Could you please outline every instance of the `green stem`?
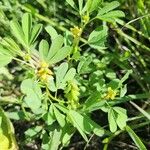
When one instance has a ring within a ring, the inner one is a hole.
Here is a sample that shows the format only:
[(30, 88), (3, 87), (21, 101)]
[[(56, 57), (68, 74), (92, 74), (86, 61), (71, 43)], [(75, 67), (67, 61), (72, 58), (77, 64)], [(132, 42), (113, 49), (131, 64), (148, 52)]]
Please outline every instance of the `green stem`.
[(46, 91), (49, 97), (53, 100), (58, 102), (59, 103), (67, 103), (51, 95), (50, 91), (49, 91), (48, 87), (46, 87)]
[(85, 150), (86, 150), (87, 147), (94, 136), (94, 134), (92, 134), (85, 146), (84, 149)]
[(124, 131), (120, 130), (114, 133), (114, 134), (107, 138), (107, 142), (105, 144), (103, 150), (107, 150), (108, 148), (109, 143), (113, 140), (112, 139), (119, 135), (119, 134), (123, 132)]
[(24, 104), (21, 104), (21, 108), (24, 114), (26, 119), (28, 120), (26, 121), (30, 121), (30, 118), (25, 109), (23, 105)]
[(26, 65), (32, 68), (36, 68), (34, 66), (20, 59), (13, 57), (13, 59)]

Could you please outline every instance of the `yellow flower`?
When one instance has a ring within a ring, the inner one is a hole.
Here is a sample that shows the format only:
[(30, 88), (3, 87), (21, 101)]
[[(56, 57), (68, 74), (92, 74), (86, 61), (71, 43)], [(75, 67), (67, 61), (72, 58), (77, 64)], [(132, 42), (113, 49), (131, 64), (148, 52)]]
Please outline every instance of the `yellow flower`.
[(46, 62), (42, 61), (44, 62), (41, 62), (40, 67), (43, 68), (48, 68), (49, 66)]
[(108, 87), (107, 95), (103, 98), (107, 99), (111, 99), (111, 100), (115, 99), (116, 95), (117, 95), (117, 91), (114, 90), (110, 87)]
[(90, 18), (89, 19), (89, 15), (84, 15), (82, 18), (84, 23), (87, 23), (88, 22)]
[(67, 104), (69, 104), (68, 107), (73, 109), (77, 109), (80, 105), (79, 103), (79, 99), (80, 91), (79, 93), (80, 90), (76, 82), (74, 81), (69, 81), (67, 86), (64, 92), (65, 92), (65, 96), (68, 100), (69, 103)]
[(43, 81), (47, 81), (48, 78), (53, 75), (53, 72), (49, 69), (49, 65), (45, 62), (42, 62), (39, 69), (37, 73), (38, 77)]
[(82, 33), (82, 29), (77, 26), (75, 26), (75, 27), (70, 29), (74, 37), (75, 38), (80, 37), (81, 33)]
[(25, 54), (24, 57), (25, 62), (26, 61), (30, 61), (31, 60), (31, 56), (29, 54)]
[(0, 139), (0, 149), (3, 150), (9, 150), (9, 141), (7, 137), (3, 134), (1, 132)]

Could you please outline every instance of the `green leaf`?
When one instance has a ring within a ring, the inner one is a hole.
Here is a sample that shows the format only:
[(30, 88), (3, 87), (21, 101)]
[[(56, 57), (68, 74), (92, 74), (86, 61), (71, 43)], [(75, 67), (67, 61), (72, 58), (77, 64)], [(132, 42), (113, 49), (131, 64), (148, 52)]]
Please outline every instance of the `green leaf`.
[(88, 0), (87, 3), (87, 11), (90, 13), (95, 10), (98, 9), (99, 5), (101, 4), (101, 0)]
[(99, 92), (93, 92), (95, 93), (91, 94), (85, 102), (84, 105), (85, 108), (87, 108), (96, 103), (100, 101), (101, 93)]
[[(25, 94), (30, 93), (30, 92), (32, 88), (33, 82), (33, 80), (31, 79), (26, 79), (22, 81), (21, 86), (21, 91)], [(31, 88), (31, 89), (30, 89), (30, 88)]]
[(85, 111), (90, 112), (97, 110), (100, 110), (102, 106), (104, 106), (106, 101), (102, 100), (98, 102), (95, 102), (89, 106), (87, 106), (89, 107), (85, 106), (84, 111), (87, 112)]
[(40, 108), (41, 104), (41, 100), (37, 95), (36, 93), (32, 92), (31, 91), (29, 96), (29, 93), (24, 99), (24, 103), (28, 106), (26, 107), (32, 108), (30, 109), (34, 112)]
[(113, 110), (116, 111), (117, 115), (117, 116), (116, 120), (117, 124), (122, 131), (124, 128), (125, 128), (127, 120), (128, 119), (126, 110), (120, 107), (113, 107)]
[(47, 62), (51, 65), (56, 63), (62, 60), (69, 55), (71, 51), (71, 47), (67, 46), (62, 47), (64, 42), (64, 40), (63, 36), (59, 35), (54, 39), (52, 39), (52, 44), (48, 53), (49, 54), (47, 54), (48, 48), (48, 43), (46, 41), (42, 41), (40, 44), (40, 50), (39, 50), (42, 55), (43, 51), (44, 51), (44, 55), (47, 55), (47, 57), (46, 58)]
[(110, 131), (114, 133), (116, 130), (117, 132), (117, 125), (116, 120), (116, 116), (112, 108), (110, 108), (108, 112), (108, 119)]
[(114, 18), (125, 17), (125, 16), (124, 12), (119, 10), (116, 10), (114, 11), (109, 12), (101, 17), (105, 18)]
[(30, 36), (31, 32), (32, 24), (32, 18), (31, 14), (27, 13), (25, 13), (22, 18), (22, 27), (25, 37), (26, 44), (29, 45)]
[(30, 108), (33, 110), (31, 111), (35, 111), (40, 108), (41, 105), (42, 93), (41, 89), (38, 83), (35, 81), (31, 79), (25, 79), (21, 84), (21, 90), (25, 95), (26, 93), (26, 97), (24, 99), (25, 104)]
[(81, 58), (81, 59), (78, 65), (77, 70), (77, 71), (79, 74), (86, 73), (86, 72), (88, 69), (89, 64), (92, 62), (92, 56), (88, 56), (87, 58), (83, 58), (85, 57)]
[(84, 115), (83, 114), (84, 118), (84, 123), (86, 124), (87, 121), (89, 125), (90, 124), (89, 128), (90, 126), (89, 130), (88, 128), (86, 129), (85, 127), (85, 131), (86, 130), (89, 132), (93, 131), (94, 134), (98, 136), (103, 136), (104, 134), (104, 129), (92, 120), (88, 117), (90, 116)]
[(64, 62), (66, 63), (62, 63), (58, 68), (56, 72), (56, 85), (57, 89), (64, 89), (65, 85), (66, 87), (66, 82), (69, 81), (73, 80), (74, 77), (76, 73), (76, 70), (73, 68), (72, 68), (68, 70), (68, 63)]
[(111, 69), (106, 69), (105, 73), (107, 78), (111, 79), (115, 79), (116, 77), (116, 73)]
[(79, 10), (81, 16), (81, 14), (83, 6), (83, 0), (78, 0)]
[(127, 116), (122, 114), (117, 114), (117, 117), (116, 122), (119, 128), (122, 130), (125, 128), (127, 120)]
[(94, 48), (99, 48), (104, 49), (105, 48), (105, 44), (108, 33), (107, 34), (108, 30), (108, 27), (106, 26), (102, 26), (104, 27), (99, 27), (97, 28), (93, 31), (92, 32), (89, 36), (88, 41), (89, 45)]
[(11, 21), (10, 22), (10, 26), (12, 30), (13, 34), (22, 45), (26, 47), (25, 38), (24, 34), (20, 25), (18, 22), (18, 21), (13, 20)]
[(114, 2), (107, 3), (106, 6), (100, 9), (97, 16), (100, 16), (106, 13), (107, 13), (112, 10), (118, 7), (120, 4), (118, 1), (112, 1)]
[(118, 79), (114, 79), (108, 83), (107, 86), (107, 87), (111, 87), (114, 91), (115, 90), (119, 88), (120, 88), (120, 80)]
[(63, 105), (57, 103), (53, 104), (60, 110), (64, 113), (67, 114), (68, 113), (68, 109)]
[(60, 145), (60, 141), (62, 133), (62, 130), (60, 129), (55, 129), (55, 130), (51, 132), (50, 142), (49, 146), (50, 144), (49, 149), (50, 150), (58, 150), (58, 146)]
[(47, 61), (47, 57), (49, 50), (49, 45), (47, 41), (46, 40), (42, 40), (39, 45), (39, 51), (41, 59)]
[(122, 88), (121, 86), (120, 93), (120, 97), (124, 97), (127, 92), (127, 84), (125, 84)]
[(76, 127), (80, 134), (81, 134), (85, 141), (88, 141), (88, 139), (85, 133), (83, 132), (87, 132), (83, 129), (86, 128), (83, 126), (87, 126), (85, 127), (89, 126), (88, 122), (87, 121), (85, 125), (84, 122), (84, 117), (80, 114), (79, 113), (72, 110), (71, 109), (68, 113), (68, 116), (70, 120), (74, 127)]
[(14, 109), (14, 112), (6, 112), (7, 116), (12, 120), (17, 120), (17, 121), (21, 120), (25, 120), (26, 118), (23, 112), (24, 111), (15, 111)]
[(48, 112), (49, 113), (44, 114), (43, 117), (44, 120), (47, 125), (52, 125), (55, 121), (55, 120), (52, 115)]
[(140, 139), (135, 133), (129, 126), (126, 126), (126, 130), (136, 145), (140, 150), (147, 150), (147, 149)]
[(66, 0), (67, 3), (72, 7), (77, 10), (77, 7), (74, 1), (75, 0)]
[(68, 116), (69, 114), (69, 119), (70, 117), (71, 121), (73, 124), (78, 130), (85, 140), (87, 141), (87, 138), (85, 134), (84, 133), (84, 132), (88, 134), (93, 131), (96, 135), (101, 136), (104, 134), (104, 130), (99, 125), (93, 121), (86, 115), (82, 115), (79, 113), (73, 110), (70, 110)]
[(8, 55), (9, 56), (13, 56), (15, 53), (11, 50), (6, 47), (8, 47), (8, 43), (3, 40), (2, 39), (3, 43), (0, 44), (0, 54)]
[(32, 28), (30, 41), (30, 45), (33, 44), (40, 33), (42, 29), (42, 24), (36, 24), (36, 26), (35, 24), (33, 28)]
[(34, 126), (36, 127), (32, 127), (25, 131), (25, 135), (27, 138), (32, 137), (34, 137), (36, 135), (42, 130), (42, 126)]
[(11, 62), (12, 58), (12, 56), (3, 54), (0, 52), (0, 67), (1, 67), (5, 66)]
[(11, 53), (15, 53), (18, 54), (22, 53), (20, 48), (16, 42), (11, 38), (5, 37), (4, 39), (3, 37), (2, 44), (2, 45), (6, 47), (7, 49), (11, 49), (9, 50), (13, 52)]
[(53, 104), (51, 104), (48, 112), (45, 113), (42, 118), (43, 118), (47, 125), (51, 125), (56, 121), (56, 117), (55, 117), (53, 108)]
[(62, 144), (64, 147), (68, 146), (68, 145), (70, 142), (70, 140), (73, 135), (75, 131), (75, 129), (71, 124), (67, 123), (65, 126), (65, 128), (64, 126), (62, 130), (62, 134), (61, 138)]
[(48, 150), (50, 146), (49, 144), (50, 140), (49, 134), (44, 130), (43, 131), (42, 136), (42, 140), (41, 149), (44, 150)]
[(38, 11), (33, 5), (28, 3), (24, 3), (24, 6), (33, 14), (38, 13)]
[(8, 117), (6, 115), (3, 109), (0, 107), (0, 148), (5, 149), (18, 149), (18, 148), (15, 137), (13, 125), (12, 124)]
[[(48, 56), (48, 58), (49, 60), (53, 58), (61, 48), (63, 44), (64, 40), (63, 36), (59, 35), (54, 39), (52, 40), (52, 44), (49, 51)], [(61, 55), (60, 53), (59, 55)]]
[(112, 10), (118, 7), (119, 6), (119, 2), (115, 1), (112, 2), (105, 5), (107, 6), (105, 6), (101, 9), (99, 11), (97, 16), (95, 17), (97, 18), (104, 21), (111, 22), (113, 23), (114, 22), (116, 18), (122, 17), (126, 17), (125, 16), (124, 12), (123, 12), (119, 10)]
[(56, 92), (57, 90), (57, 89), (56, 85), (54, 81), (54, 78), (52, 77), (50, 77), (48, 83), (49, 86), (47, 87), (51, 90), (49, 91)]
[(56, 38), (58, 35), (57, 31), (51, 26), (49, 24), (46, 28), (45, 26), (45, 29), (50, 36), (52, 40)]
[(128, 70), (126, 74), (122, 77), (121, 81), (120, 85), (121, 84), (126, 81), (129, 77), (129, 76), (133, 71), (132, 70)]
[(73, 79), (75, 76), (76, 72), (75, 68), (70, 68), (72, 69), (69, 69), (64, 78), (63, 81), (65, 83), (68, 81), (74, 80)]
[(62, 60), (67, 57), (70, 53), (71, 51), (71, 47), (67, 46), (66, 46), (64, 47), (63, 47), (57, 51), (57, 53), (49, 60), (49, 64), (54, 64)]
[(119, 107), (117, 107), (117, 106), (112, 108), (119, 114), (127, 115), (127, 113), (126, 109)]
[(67, 71), (68, 71), (68, 63), (62, 63), (58, 68), (56, 72), (56, 84), (57, 88), (59, 88), (65, 76)]
[(63, 127), (65, 126), (65, 116), (62, 114), (60, 112), (53, 104), (53, 108), (55, 116), (60, 126)]
[(115, 20), (114, 19), (116, 18), (125, 17), (125, 16), (124, 12), (118, 10), (109, 12), (108, 13), (101, 16), (96, 16), (96, 18), (97, 18), (104, 21), (110, 22), (114, 22)]

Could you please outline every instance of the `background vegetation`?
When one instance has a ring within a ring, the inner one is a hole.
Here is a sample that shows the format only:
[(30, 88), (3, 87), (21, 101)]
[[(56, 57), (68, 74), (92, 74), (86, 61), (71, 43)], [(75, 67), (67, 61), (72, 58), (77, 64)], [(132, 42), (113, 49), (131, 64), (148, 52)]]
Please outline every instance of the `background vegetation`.
[[(108, 33), (107, 40), (105, 45), (106, 49), (97, 49), (89, 47), (85, 42), (89, 35), (94, 29), (102, 24), (102, 20), (95, 20), (87, 25), (83, 33), (79, 46), (82, 50), (80, 52), (82, 56), (92, 56), (94, 61), (86, 71), (85, 76), (81, 79), (79, 76), (78, 81), (82, 84), (92, 88), (85, 93), (83, 87), (80, 87), (80, 99), (81, 101), (90, 94), (90, 90), (94, 90), (93, 85), (98, 88), (96, 84), (98, 79), (96, 74), (90, 81), (89, 72), (96, 72), (97, 69), (102, 70), (107, 79), (111, 80), (117, 76), (117, 78), (122, 79), (122, 78), (128, 70), (129, 72), (127, 79), (124, 83), (126, 95), (117, 99), (112, 101), (112, 105), (116, 105), (127, 110), (128, 120), (128, 124), (131, 128), (125, 130), (119, 130), (113, 134), (107, 133), (100, 137), (90, 133), (88, 144), (77, 131), (71, 139), (71, 143), (62, 149), (76, 150), (91, 149), (96, 150), (107, 149), (111, 150), (128, 149), (136, 150), (137, 149), (145, 150), (137, 146), (142, 145), (140, 142), (144, 144), (147, 149), (150, 149), (150, 69), (150, 61), (149, 57), (150, 51), (150, 0), (118, 0), (121, 4), (117, 9), (121, 10), (125, 13), (125, 17), (120, 19), (117, 18), (115, 22), (103, 22), (104, 26), (106, 23), (108, 27)], [(70, 28), (80, 25), (80, 16), (66, 1), (58, 0), (0, 0), (0, 35), (1, 39), (6, 36), (12, 36), (11, 30), (9, 26), (10, 24), (10, 20), (14, 19), (21, 20), (24, 13), (27, 12), (31, 13), (33, 18), (33, 22), (42, 23), (44, 27), (51, 24), (57, 31), (57, 32), (65, 36), (70, 32)], [(15, 113), (20, 111), (20, 107), (15, 102), (17, 98), (21, 96), (20, 85), (23, 79), (32, 75), (32, 72), (28, 71), (24, 65), (16, 61), (14, 61), (6, 67), (0, 68), (0, 104), (7, 113), (14, 126), (16, 135), (16, 139), (20, 149), (41, 149), (41, 139), (39, 138), (38, 131), (34, 127), (41, 122), (37, 122), (27, 121), (23, 115)], [(92, 111), (91, 116), (94, 121), (100, 124), (103, 128), (108, 129), (108, 125), (107, 114), (103, 113), (101, 109), (100, 110)], [(140, 141), (134, 137), (132, 141), (126, 131), (132, 134), (131, 127), (139, 137)], [(42, 31), (37, 40), (45, 39), (49, 40), (48, 34), (44, 31)], [(113, 1), (110, 0), (100, 0), (103, 5)]]

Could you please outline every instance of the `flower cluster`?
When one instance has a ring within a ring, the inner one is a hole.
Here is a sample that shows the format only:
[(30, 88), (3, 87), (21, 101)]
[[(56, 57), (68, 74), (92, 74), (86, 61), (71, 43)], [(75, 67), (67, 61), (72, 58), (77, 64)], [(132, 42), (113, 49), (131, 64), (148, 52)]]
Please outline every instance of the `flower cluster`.
[(79, 91), (79, 89), (76, 82), (75, 81), (71, 81), (69, 82), (68, 83), (68, 84), (65, 90), (65, 97), (68, 99), (69, 105), (71, 108), (76, 109), (79, 105), (79, 98), (78, 98), (80, 94)]
[(90, 19), (89, 15), (85, 15), (81, 17), (83, 18), (82, 19), (84, 23), (87, 23)]
[(70, 29), (74, 37), (75, 38), (81, 37), (80, 36), (82, 32), (82, 29), (77, 26), (75, 26), (75, 27)]
[(39, 69), (37, 73), (38, 77), (42, 80), (40, 81), (47, 81), (48, 78), (53, 75), (53, 73), (49, 68), (49, 66), (46, 62), (42, 62)]
[(111, 99), (111, 100), (115, 99), (116, 95), (117, 95), (117, 91), (112, 89), (111, 87), (108, 87), (107, 94), (104, 98), (107, 99)]

